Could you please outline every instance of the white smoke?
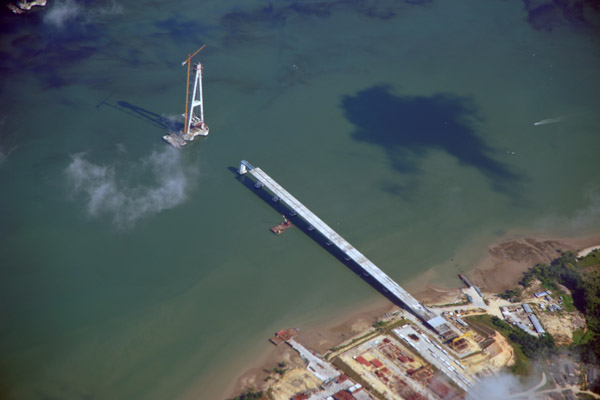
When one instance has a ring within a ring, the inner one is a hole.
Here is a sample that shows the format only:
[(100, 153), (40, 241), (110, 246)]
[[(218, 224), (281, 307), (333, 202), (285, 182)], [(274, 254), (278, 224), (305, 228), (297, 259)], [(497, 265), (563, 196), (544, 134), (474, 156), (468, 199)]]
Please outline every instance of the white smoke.
[[(480, 380), (476, 386), (471, 389), (467, 395), (467, 400), (474, 400), (478, 399), (491, 400), (506, 400), (510, 399), (521, 400), (527, 400), (537, 398), (536, 394), (548, 383), (548, 378), (545, 372), (541, 372), (541, 378), (536, 382), (532, 382), (533, 376), (527, 382), (523, 382), (516, 376), (505, 373), (501, 373), (486, 377)], [(540, 371), (539, 366), (535, 366), (535, 370)], [(539, 376), (535, 373), (534, 376)]]
[(467, 395), (467, 400), (479, 400), (483, 399), (488, 400), (504, 400), (508, 399), (516, 392), (522, 392), (522, 388), (517, 377), (507, 374), (499, 374), (484, 378), (472, 389), (471, 389)]
[(139, 161), (125, 166), (134, 178), (150, 172), (151, 183), (145, 186), (129, 186), (116, 173), (117, 165), (97, 165), (87, 160), (84, 154), (77, 154), (72, 156), (72, 160), (65, 172), (74, 194), (85, 196), (87, 212), (92, 217), (109, 217), (118, 228), (125, 229), (132, 228), (137, 220), (176, 206), (185, 201), (195, 174), (192, 170), (184, 168), (180, 153), (166, 145), (162, 152), (153, 152), (150, 156)]
[(65, 23), (69, 20), (73, 19), (80, 15), (83, 9), (79, 4), (72, 0), (65, 0), (61, 1), (56, 1), (47, 13), (44, 14), (44, 21), (48, 24), (52, 25), (57, 28), (63, 28)]
[(112, 0), (104, 6), (91, 8), (87, 8), (73, 0), (57, 0), (44, 15), (44, 22), (57, 28), (62, 29), (66, 23), (79, 17), (86, 23), (95, 17), (109, 15), (122, 14), (123, 10), (122, 6), (114, 0)]

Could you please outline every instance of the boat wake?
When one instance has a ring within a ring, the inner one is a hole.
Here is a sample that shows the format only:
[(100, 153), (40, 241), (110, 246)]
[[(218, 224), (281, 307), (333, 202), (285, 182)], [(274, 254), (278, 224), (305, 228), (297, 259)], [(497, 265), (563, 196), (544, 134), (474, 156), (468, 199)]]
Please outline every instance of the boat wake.
[(556, 123), (562, 121), (562, 117), (557, 117), (559, 118), (552, 118), (546, 119), (536, 122), (533, 123), (534, 126), (544, 125), (549, 124)]

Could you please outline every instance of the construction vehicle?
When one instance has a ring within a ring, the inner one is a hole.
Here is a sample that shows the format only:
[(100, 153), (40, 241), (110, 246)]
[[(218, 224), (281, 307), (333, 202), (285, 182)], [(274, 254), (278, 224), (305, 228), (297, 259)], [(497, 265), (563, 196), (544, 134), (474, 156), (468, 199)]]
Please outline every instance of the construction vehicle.
[(459, 336), (452, 340), (452, 346), (455, 347), (457, 343), (458, 342), (467, 338), (471, 338), (472, 340), (472, 336), (470, 332), (467, 332), (460, 336)]

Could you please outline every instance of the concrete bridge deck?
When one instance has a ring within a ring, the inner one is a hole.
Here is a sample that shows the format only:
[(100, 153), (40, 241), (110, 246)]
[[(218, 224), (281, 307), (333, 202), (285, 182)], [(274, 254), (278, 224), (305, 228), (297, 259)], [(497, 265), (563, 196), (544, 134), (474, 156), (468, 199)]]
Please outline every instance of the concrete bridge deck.
[(258, 167), (255, 167), (246, 161), (242, 161), (239, 172), (242, 175), (248, 173), (251, 175), (274, 195), (276, 200), (282, 202), (300, 217), (319, 232), (330, 242), (345, 254), (347, 260), (352, 260), (394, 297), (408, 308), (416, 315), (424, 321), (427, 322), (437, 317), (439, 320), (438, 314), (429, 309), (424, 306), (380, 269), (312, 212), (268, 175)]

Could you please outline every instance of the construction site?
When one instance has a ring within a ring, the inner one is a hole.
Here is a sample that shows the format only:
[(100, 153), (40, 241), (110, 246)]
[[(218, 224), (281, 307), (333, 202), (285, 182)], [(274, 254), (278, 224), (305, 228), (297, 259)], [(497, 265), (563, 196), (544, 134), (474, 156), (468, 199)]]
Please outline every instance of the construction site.
[[(494, 331), (475, 330), (455, 312), (431, 309), (418, 301), (317, 216), (262, 170), (243, 160), (240, 164), (238, 172), (242, 180), (247, 173), (254, 179), (246, 184), (252, 190), (270, 193), (270, 204), (284, 217), (284, 223), (270, 230), (279, 235), (292, 224), (309, 234), (353, 270), (358, 270), (361, 277), (378, 289), (400, 308), (393, 318), (383, 321), (370, 332), (341, 345), (321, 356), (306, 349), (295, 340), (296, 331), (292, 329), (277, 332), (270, 342), (279, 345), (285, 343), (294, 348), (306, 363), (305, 367), (295, 368), (285, 374), (274, 377), (274, 382), (270, 382), (268, 393), (272, 399), (353, 399), (364, 398), (363, 388), (377, 399), (426, 399), (430, 398), (447, 399), (462, 398), (477, 381), (475, 374), (482, 372), (476, 365), (463, 360), (475, 356), (474, 360), (480, 361), (482, 354), (486, 359), (496, 357), (501, 351), (490, 353), (485, 349), (495, 343)], [(478, 288), (473, 286), (468, 289), (472, 308), (487, 307)], [(339, 381), (343, 375), (350, 378)]]
[(417, 353), (404, 345), (393, 335), (381, 335), (347, 351), (338, 357), (334, 364), (343, 369), (347, 369), (350, 376), (359, 376), (364, 385), (385, 398), (394, 399), (412, 399), (417, 400), (435, 398), (448, 399), (461, 398), (462, 390), (453, 386), (449, 379), (440, 372)]
[(278, 346), (290, 346), (305, 361), (285, 370), (275, 368), (281, 374), (272, 374), (264, 388), (270, 399), (276, 400), (389, 399), (463, 399), (480, 378), (494, 373), (511, 362), (513, 353), (509, 343), (492, 329), (467, 318), (464, 326), (460, 324), (461, 335), (445, 341), (405, 310), (396, 310), (392, 314), (387, 313), (367, 331), (362, 331), (321, 355), (307, 349), (297, 341), (298, 329), (289, 329), (276, 332), (270, 342)]
[[(503, 318), (534, 336), (544, 335), (545, 331), (530, 305), (526, 303), (517, 304), (492, 296), (488, 299), (463, 273), (458, 276), (468, 288), (459, 290), (458, 302), (436, 306), (427, 306), (415, 298), (261, 169), (243, 160), (237, 171), (242, 181), (282, 215), (284, 222), (270, 229), (277, 236), (292, 226), (296, 226), (389, 299), (398, 309), (380, 319), (371, 327), (336, 345), (321, 355), (306, 348), (297, 341), (298, 329), (279, 330), (270, 341), (277, 346), (289, 345), (304, 362), (290, 369), (274, 368), (278, 374), (265, 377), (267, 398), (276, 400), (405, 399), (464, 399), (468, 393), (475, 398), (472, 390), (481, 380), (516, 362), (514, 349), (504, 336), (476, 315), (487, 314)], [(535, 297), (545, 296), (546, 301), (550, 302), (547, 293), (537, 293)], [(561, 309), (552, 303), (553, 311)]]

